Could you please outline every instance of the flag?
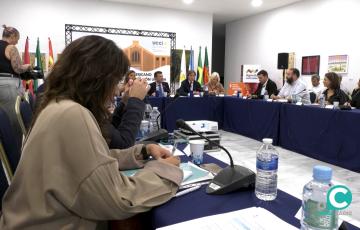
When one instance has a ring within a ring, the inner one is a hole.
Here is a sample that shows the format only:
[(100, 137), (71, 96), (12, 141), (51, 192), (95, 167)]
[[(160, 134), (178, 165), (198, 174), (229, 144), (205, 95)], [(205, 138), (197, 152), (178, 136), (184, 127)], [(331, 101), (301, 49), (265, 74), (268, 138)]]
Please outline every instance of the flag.
[(204, 84), (207, 84), (209, 80), (209, 67), (208, 58), (207, 47), (205, 47), (205, 57), (204, 61), (203, 74), (203, 78)]
[(197, 72), (197, 80), (202, 86), (203, 84), (203, 70), (202, 66), (201, 51), (201, 47), (200, 45), (199, 50), (198, 62), (197, 65), (198, 63)]
[(49, 53), (48, 68), (49, 72), (51, 70), (54, 64), (53, 52), (51, 39), (49, 38), (48, 37)]
[[(36, 60), (36, 65), (39, 69), (39, 70), (43, 71), (43, 67), (42, 65), (41, 58), (40, 47), (39, 38), (37, 38), (36, 56), (35, 58)], [(36, 93), (38, 86), (38, 80), (34, 80), (34, 90)]]
[[(23, 64), (30, 64), (30, 60), (29, 45), (29, 38), (27, 37), (26, 39), (24, 53), (23, 60)], [(35, 94), (33, 92), (33, 82), (34, 81), (30, 80), (27, 81), (24, 80), (22, 81), (24, 89), (28, 89), (31, 94)]]
[(179, 82), (181, 84), (182, 81), (185, 80), (186, 80), (186, 66), (185, 51), (185, 46), (182, 53), (181, 64), (181, 66)]
[(191, 45), (190, 55), (189, 66), (188, 70), (194, 70), (194, 50), (193, 52), (192, 47)]

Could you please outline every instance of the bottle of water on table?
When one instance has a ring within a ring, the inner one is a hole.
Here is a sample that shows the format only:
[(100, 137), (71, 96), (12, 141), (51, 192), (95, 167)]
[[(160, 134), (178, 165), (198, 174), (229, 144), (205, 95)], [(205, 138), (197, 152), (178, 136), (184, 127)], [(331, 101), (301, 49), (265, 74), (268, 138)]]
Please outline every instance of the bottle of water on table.
[[(158, 130), (157, 118), (160, 114), (160, 113), (157, 107), (153, 107), (153, 109), (151, 113), (150, 114), (150, 132), (153, 132)], [(160, 127), (160, 123), (161, 119), (159, 116), (159, 125)]]
[(273, 200), (277, 197), (277, 179), (278, 159), (279, 155), (272, 144), (273, 140), (269, 138), (263, 138), (263, 144), (257, 152), (256, 166), (257, 170), (255, 188), (255, 193), (256, 197), (262, 200), (268, 201)]
[(319, 102), (320, 108), (325, 108), (325, 98), (324, 94), (321, 94), (319, 97)]
[(328, 167), (324, 166), (315, 166), (313, 169), (313, 180), (305, 185), (303, 191), (302, 212), (301, 225), (301, 229), (306, 230), (333, 230), (337, 229), (338, 223), (338, 216), (337, 211), (327, 209), (327, 192), (333, 185), (331, 181), (332, 175), (332, 169)]

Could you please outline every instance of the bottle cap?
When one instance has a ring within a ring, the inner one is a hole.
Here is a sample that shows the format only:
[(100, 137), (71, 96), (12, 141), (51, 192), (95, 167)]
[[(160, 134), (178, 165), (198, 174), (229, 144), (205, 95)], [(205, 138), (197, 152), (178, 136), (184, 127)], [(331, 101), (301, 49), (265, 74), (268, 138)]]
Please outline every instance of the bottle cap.
[(159, 108), (157, 107), (153, 107), (154, 110)]
[(262, 139), (263, 143), (268, 144), (272, 144), (273, 143), (273, 139), (269, 138), (266, 138)]
[(314, 165), (313, 172), (313, 178), (318, 181), (330, 181), (332, 177), (332, 169), (328, 167), (319, 165), (315, 166)]

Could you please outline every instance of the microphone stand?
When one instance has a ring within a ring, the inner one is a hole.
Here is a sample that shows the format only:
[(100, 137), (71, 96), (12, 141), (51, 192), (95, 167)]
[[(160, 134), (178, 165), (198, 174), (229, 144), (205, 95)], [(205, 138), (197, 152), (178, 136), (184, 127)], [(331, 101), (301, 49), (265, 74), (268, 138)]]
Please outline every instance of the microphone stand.
[(225, 194), (236, 190), (253, 188), (255, 184), (255, 173), (249, 169), (245, 167), (237, 165), (234, 165), (232, 157), (228, 150), (219, 144), (211, 140), (207, 137), (198, 132), (192, 129), (184, 120), (180, 119), (176, 121), (177, 127), (191, 132), (195, 134), (208, 141), (209, 143), (217, 146), (226, 152), (230, 160), (230, 166), (223, 169), (215, 176), (206, 189), (207, 194), (214, 194), (218, 195), (221, 194)]

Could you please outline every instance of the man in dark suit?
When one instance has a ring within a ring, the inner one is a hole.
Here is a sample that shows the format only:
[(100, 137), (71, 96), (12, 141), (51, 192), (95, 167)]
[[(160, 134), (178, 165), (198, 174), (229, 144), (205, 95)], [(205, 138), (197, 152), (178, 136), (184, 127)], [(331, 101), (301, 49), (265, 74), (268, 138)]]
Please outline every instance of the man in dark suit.
[(164, 92), (165, 94), (166, 92), (166, 96), (170, 96), (170, 90), (169, 86), (167, 82), (163, 82), (163, 75), (161, 71), (157, 71), (154, 73), (154, 77), (155, 81), (150, 84), (150, 88), (148, 92), (148, 95), (151, 96), (160, 96), (158, 97), (165, 96)]
[(257, 75), (259, 80), (259, 84), (257, 90), (256, 90), (254, 95), (252, 95), (252, 98), (256, 98), (263, 99), (265, 94), (269, 95), (269, 97), (272, 95), (277, 95), (278, 92), (276, 83), (269, 79), (267, 71), (263, 70), (262, 70), (257, 73)]
[(195, 77), (196, 75), (195, 71), (191, 70), (187, 72), (187, 79), (181, 82), (181, 86), (180, 87), (177, 91), (178, 94), (182, 96), (187, 96), (189, 92), (193, 90), (194, 94), (198, 94), (198, 93), (203, 91), (203, 90), (199, 82), (195, 81)]

